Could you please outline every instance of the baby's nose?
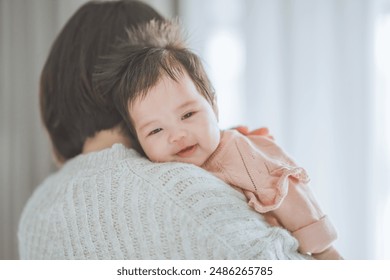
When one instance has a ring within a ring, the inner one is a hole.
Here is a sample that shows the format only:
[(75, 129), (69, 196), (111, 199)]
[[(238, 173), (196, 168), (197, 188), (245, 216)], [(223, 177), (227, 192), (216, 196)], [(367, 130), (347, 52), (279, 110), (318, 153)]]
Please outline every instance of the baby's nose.
[(173, 130), (170, 135), (170, 142), (172, 143), (179, 142), (183, 140), (184, 140), (187, 135), (187, 133), (184, 129), (180, 129), (178, 128)]

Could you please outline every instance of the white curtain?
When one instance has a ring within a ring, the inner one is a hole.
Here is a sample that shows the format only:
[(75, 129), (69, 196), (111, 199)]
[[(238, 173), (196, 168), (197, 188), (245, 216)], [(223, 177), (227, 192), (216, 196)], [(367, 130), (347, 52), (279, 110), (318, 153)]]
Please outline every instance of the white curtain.
[[(390, 58), (385, 62), (383, 57), (390, 48), (389, 39), (387, 51), (378, 52), (378, 46), (384, 50), (385, 37), (390, 38), (390, 29), (382, 27), (384, 18), (390, 18), (387, 0), (228, 0), (180, 0), (183, 21), (187, 28), (191, 45), (204, 59), (218, 95), (221, 126), (225, 128), (240, 124), (246, 124), (253, 128), (267, 125), (278, 142), (296, 161), (306, 168), (311, 176), (311, 186), (322, 206), (337, 227), (340, 236), (336, 244), (346, 259), (377, 259), (390, 258), (389, 242), (385, 242), (385, 235), (389, 236), (390, 217), (389, 166), (390, 157), (389, 146)], [(378, 69), (378, 61), (383, 68)]]
[(34, 1), (22, 0), (0, 0), (0, 125), (0, 255), (0, 259), (18, 259), (16, 233), (20, 214), (27, 199), (35, 188), (54, 168), (51, 157), (50, 146), (46, 133), (41, 124), (38, 103), (38, 82), (40, 73), (52, 42), (65, 21), (84, 0), (63, 1), (43, 0)]
[(375, 229), (374, 233), (375, 237), (375, 255), (381, 258), (390, 259), (390, 242), (388, 236), (390, 236), (390, 51), (390, 0), (378, 1), (376, 8), (375, 37), (375, 63), (374, 78), (375, 92), (373, 100), (373, 107), (375, 111), (372, 117), (373, 124), (371, 131), (373, 135), (372, 143), (372, 152), (370, 160), (372, 164), (370, 182), (373, 187), (372, 192), (372, 205)]

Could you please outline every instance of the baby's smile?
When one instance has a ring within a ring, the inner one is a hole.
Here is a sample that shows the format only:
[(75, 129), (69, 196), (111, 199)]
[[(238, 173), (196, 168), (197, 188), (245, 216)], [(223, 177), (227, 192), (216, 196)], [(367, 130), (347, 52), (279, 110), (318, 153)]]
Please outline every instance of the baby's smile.
[(196, 144), (194, 145), (188, 146), (185, 148), (179, 151), (176, 155), (178, 155), (180, 157), (187, 158), (193, 155), (197, 149), (198, 145)]

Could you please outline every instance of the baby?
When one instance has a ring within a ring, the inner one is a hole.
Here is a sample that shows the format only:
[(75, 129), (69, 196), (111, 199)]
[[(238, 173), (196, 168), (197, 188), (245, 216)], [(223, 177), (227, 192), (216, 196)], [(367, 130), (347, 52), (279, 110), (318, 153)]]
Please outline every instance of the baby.
[(234, 130), (221, 131), (218, 125), (218, 118), (216, 100), (213, 89), (199, 58), (186, 47), (181, 38), (180, 28), (174, 23), (161, 23), (153, 21), (146, 26), (128, 31), (132, 44), (124, 42), (116, 49), (113, 56), (106, 58), (94, 76), (97, 89), (102, 94), (112, 93), (115, 104), (125, 120), (136, 143), (135, 147), (153, 162), (168, 162), (173, 161), (194, 164), (207, 170), (242, 192), (247, 197), (249, 205), (264, 216), (271, 225), (283, 227), (291, 232), (299, 242), (299, 252), (309, 254), (318, 259), (342, 259), (332, 243), (337, 237), (334, 228), (327, 217), (321, 210), (307, 185), (309, 179), (304, 169), (298, 166), (268, 137), (253, 135), (245, 136)]

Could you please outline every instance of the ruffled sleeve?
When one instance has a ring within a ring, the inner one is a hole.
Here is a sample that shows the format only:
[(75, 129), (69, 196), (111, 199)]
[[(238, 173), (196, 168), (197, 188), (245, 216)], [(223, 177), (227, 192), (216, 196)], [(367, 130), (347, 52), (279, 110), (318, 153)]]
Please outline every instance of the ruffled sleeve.
[(327, 249), (337, 237), (336, 231), (319, 206), (308, 185), (309, 178), (305, 170), (297, 165), (270, 139), (260, 136), (244, 136), (235, 131), (229, 130), (223, 132), (220, 145), (215, 152), (203, 166), (207, 170), (244, 193), (248, 200), (248, 204), (258, 212), (263, 214), (267, 221), (272, 225), (282, 226), (291, 232), (298, 240), (300, 244), (299, 250), (303, 253), (318, 253)]
[(231, 185), (235, 186), (242, 190), (249, 200), (249, 205), (259, 212), (264, 213), (271, 211), (279, 207), (287, 193), (290, 179), (295, 182), (307, 183), (309, 180), (308, 176), (303, 168), (297, 166), (272, 140), (262, 136), (252, 136), (246, 137), (233, 130), (225, 130), (222, 135), (220, 144), (216, 151), (204, 165), (204, 168)]

